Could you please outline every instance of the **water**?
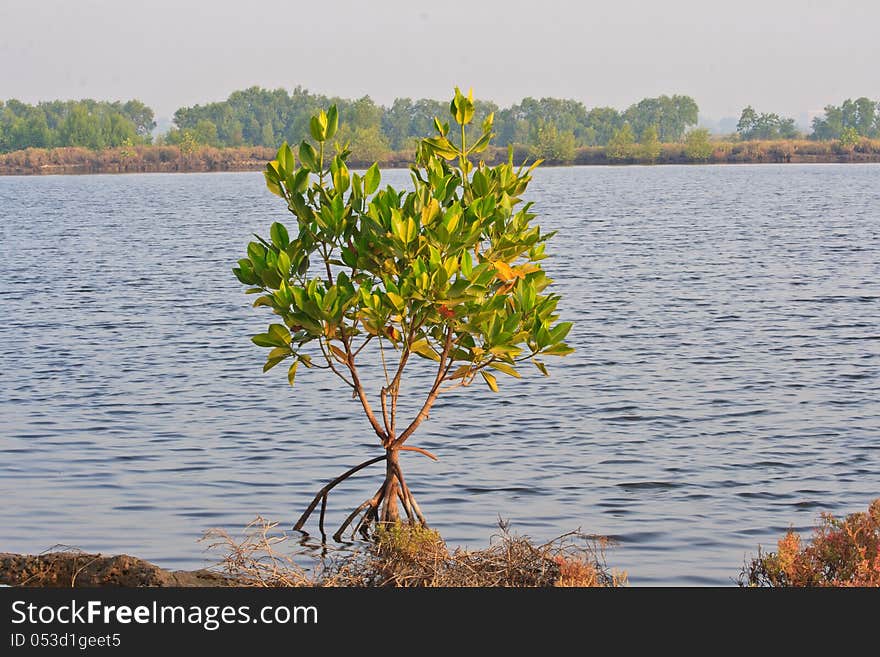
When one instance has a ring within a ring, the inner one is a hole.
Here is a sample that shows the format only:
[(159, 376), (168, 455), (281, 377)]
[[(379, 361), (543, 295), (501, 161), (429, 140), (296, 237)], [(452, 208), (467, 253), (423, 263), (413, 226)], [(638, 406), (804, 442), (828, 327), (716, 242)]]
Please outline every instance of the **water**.
[[(429, 519), (453, 545), (484, 546), (501, 516), (519, 531), (544, 540), (576, 528), (617, 537), (610, 564), (628, 570), (632, 584), (730, 584), (759, 544), (770, 546), (790, 526), (806, 531), (821, 511), (848, 514), (880, 495), (880, 165), (742, 166), (539, 169), (530, 192), (546, 229), (558, 229), (547, 266), (557, 281), (563, 317), (577, 322), (569, 338), (578, 353), (550, 361), (552, 376), (502, 380), (502, 394), (475, 388), (443, 398), (413, 442), (439, 454), (440, 463), (405, 454), (408, 479)], [(0, 501), (0, 551), (36, 552), (60, 543), (111, 553), (128, 552), (173, 567), (199, 567), (211, 559), (196, 540), (210, 526), (237, 530), (258, 514), (291, 524), (319, 486), (348, 467), (379, 452), (355, 401), (335, 396), (333, 382), (313, 371), (300, 372), (295, 391), (289, 391), (282, 368), (261, 374), (263, 351), (248, 340), (270, 317), (253, 309), (229, 270), (250, 238), (286, 213), (255, 173), (0, 178)], [(330, 525), (374, 490), (381, 467), (341, 486), (330, 498)], [(407, 174), (396, 170), (384, 179), (402, 185)]]

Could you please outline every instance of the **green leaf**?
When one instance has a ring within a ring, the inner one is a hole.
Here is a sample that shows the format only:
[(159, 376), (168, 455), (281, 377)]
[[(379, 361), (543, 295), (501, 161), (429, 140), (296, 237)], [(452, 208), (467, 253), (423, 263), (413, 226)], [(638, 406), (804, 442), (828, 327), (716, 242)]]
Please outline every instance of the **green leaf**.
[(287, 377), (288, 379), (289, 385), (293, 386), (295, 381), (296, 373), (299, 362), (298, 360), (293, 362), (289, 368)]
[(318, 173), (320, 168), (318, 161), (318, 155), (314, 148), (307, 141), (302, 141), (299, 147), (299, 157), (302, 164), (314, 173)]
[(465, 250), (462, 254), (461, 259), (461, 271), (466, 277), (470, 278), (471, 274), (473, 270), (473, 264), (470, 252), (469, 250)]
[(273, 222), (270, 228), (270, 234), (272, 242), (278, 249), (286, 249), (289, 244), (289, 236), (286, 227), (282, 224), (278, 222)]
[(433, 153), (440, 157), (448, 160), (452, 160), (458, 157), (460, 153), (446, 137), (433, 137), (422, 140), (422, 143), (426, 145)]
[[(327, 121), (326, 113), (322, 110), (320, 115), (311, 116), (310, 123), (310, 131), (311, 135), (315, 141), (320, 142), (325, 141), (325, 136)], [(321, 115), (323, 115), (323, 124), (322, 126)]]
[(369, 167), (364, 176), (364, 191), (365, 195), (371, 195), (377, 190), (380, 182), (381, 175), (377, 163), (375, 163)]
[(284, 360), (288, 356), (282, 356), (284, 357), (269, 358), (266, 362), (263, 367), (263, 373), (265, 373)]
[(484, 370), (480, 370), (480, 373), (492, 391), (497, 393), (499, 390), (495, 376), (489, 373)]
[(573, 326), (573, 322), (562, 322), (552, 329), (550, 332), (551, 339), (553, 343), (559, 343), (563, 341)]
[(451, 104), (451, 112), (458, 124), (463, 126), (470, 123), (474, 113), (473, 93), (470, 89), (468, 96), (464, 96), (457, 86), (455, 89), (455, 96)]
[(347, 191), (350, 185), (350, 178), (348, 169), (340, 157), (336, 156), (331, 163), (331, 174), (335, 191), (339, 193), (343, 193)]
[(291, 193), (302, 194), (307, 189), (310, 169), (303, 167), (296, 171), (293, 177), (293, 184), (289, 190)]
[(479, 153), (485, 150), (488, 146), (490, 142), (492, 135), (491, 133), (486, 133), (472, 146), (469, 149), (469, 153)]
[(291, 341), (290, 331), (284, 325), (278, 324), (271, 324), (268, 329), (268, 334), (271, 339), (274, 340), (274, 345), (281, 347), (288, 345)]
[(295, 162), (293, 154), (287, 142), (285, 140), (279, 149), (276, 156), (276, 160), (280, 169), (280, 172), (291, 173), (295, 167)]
[(351, 174), (351, 181), (352, 197), (356, 199), (361, 199), (364, 195), (362, 178), (356, 173)]
[(333, 138), (337, 131), (338, 125), (338, 114), (337, 107), (335, 104), (330, 106), (327, 112), (327, 120), (325, 134), (325, 140), (329, 140)]
[(287, 277), (290, 272), (291, 263), (287, 252), (282, 250), (283, 251), (279, 251), (277, 258), (277, 268), (279, 272), (283, 277)]
[(517, 378), (521, 378), (520, 374), (514, 367), (507, 363), (500, 361), (494, 361), (489, 363), (489, 366), (510, 376)]
[(544, 363), (536, 359), (532, 361), (538, 370), (545, 376), (549, 376), (549, 373)]
[(286, 357), (291, 355), (291, 350), (289, 346), (283, 347), (277, 347), (271, 350), (266, 358), (272, 359)]
[(267, 334), (257, 334), (253, 336), (252, 335), (251, 340), (255, 345), (263, 347), (274, 347), (278, 346), (272, 338), (272, 337)]
[(264, 173), (266, 184), (270, 192), (280, 197), (283, 197), (283, 192), (277, 177), (277, 175), (267, 164), (267, 169)]
[(559, 343), (553, 345), (550, 347), (541, 351), (541, 353), (545, 355), (560, 356), (565, 356), (574, 353), (575, 349), (571, 347), (564, 343)]

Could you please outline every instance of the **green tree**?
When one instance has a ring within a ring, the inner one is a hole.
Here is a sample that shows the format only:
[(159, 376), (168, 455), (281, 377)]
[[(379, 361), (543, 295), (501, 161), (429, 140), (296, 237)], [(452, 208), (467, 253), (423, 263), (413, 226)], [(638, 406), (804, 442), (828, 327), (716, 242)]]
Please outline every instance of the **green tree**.
[(653, 126), (649, 126), (644, 132), (641, 141), (639, 145), (638, 154), (639, 159), (652, 163), (656, 161), (662, 152), (662, 146), (659, 140), (657, 129)]
[(609, 160), (615, 162), (625, 161), (634, 158), (636, 153), (635, 138), (632, 129), (628, 123), (624, 123), (622, 127), (615, 131), (611, 139), (606, 147), (606, 155)]
[(82, 146), (95, 149), (122, 144), (127, 139), (132, 139), (134, 143), (144, 143), (150, 141), (150, 134), (140, 134), (138, 125), (129, 113), (134, 114), (144, 127), (152, 126), (152, 111), (137, 100), (126, 103), (97, 101), (89, 99), (77, 101), (51, 101), (30, 105), (11, 98), (7, 103), (0, 103), (0, 153), (32, 147)]
[(89, 112), (85, 106), (75, 105), (71, 109), (61, 125), (60, 130), (61, 143), (74, 146), (82, 146), (93, 149), (100, 149), (106, 145), (102, 138), (100, 120), (98, 116)]
[(338, 137), (338, 141), (346, 146), (351, 152), (351, 157), (358, 162), (373, 162), (382, 160), (390, 151), (388, 140), (381, 132), (378, 126), (362, 127), (347, 130), (347, 126), (341, 124)]
[[(327, 161), (327, 148), (338, 128), (338, 113), (335, 105), (310, 119), (312, 141), (299, 144), (297, 165), (293, 151), (285, 143), (266, 170), (267, 185), (295, 216), (293, 227), (274, 222), (267, 237), (251, 243), (233, 273), (258, 296), (253, 305), (269, 307), (279, 319), (252, 340), (269, 351), (263, 371), (289, 360), (288, 381), (293, 384), (299, 366), (325, 368), (337, 377), (346, 394), (327, 402), (333, 404), (352, 393), (377, 439), (382, 453), (357, 465), (321, 489), (294, 527), (299, 531), (320, 503), (320, 532), (328, 495), (335, 486), (369, 465), (385, 461), (385, 476), (376, 493), (355, 509), (333, 536), (337, 539), (360, 517), (352, 532), (366, 532), (372, 523), (399, 522), (398, 498), (409, 521), (424, 524), (424, 518), (403, 475), (400, 453), (409, 450), (433, 457), (424, 449), (405, 444), (427, 418), (440, 395), (450, 389), (470, 386), (478, 377), (497, 393), (497, 373), (520, 378), (519, 366), (531, 362), (546, 375), (541, 357), (571, 353), (564, 341), (572, 323), (556, 323), (558, 296), (545, 292), (550, 282), (541, 267), (547, 235), (532, 223), (531, 203), (522, 202), (534, 168), (515, 167), (512, 161), (493, 167), (471, 161), (489, 145), (494, 117), (487, 115), (477, 140), (469, 142), (466, 131), (476, 112), (473, 99), (457, 90), (449, 108), (458, 136), (450, 139), (449, 124), (435, 119), (436, 136), (421, 140), (412, 170), (413, 191), (380, 190), (380, 173), (376, 163), (361, 176), (348, 170), (343, 150)], [(418, 411), (406, 421), (399, 409), (403, 376), (414, 355), (430, 361), (433, 372), (417, 403)], [(374, 397), (366, 385), (365, 370), (373, 369), (383, 381)]]
[(538, 145), (534, 140), (544, 126), (553, 125), (560, 136), (570, 132), (575, 138), (575, 145), (583, 143), (587, 114), (586, 109), (581, 102), (570, 99), (542, 98), (538, 100), (530, 97), (524, 99), (518, 104), (498, 112), (499, 119), (498, 136), (501, 144), (528, 144), (532, 146)]
[(685, 153), (688, 158), (693, 161), (707, 161), (713, 154), (714, 148), (710, 140), (709, 130), (703, 129), (694, 129), (687, 134), (685, 140)]
[(152, 131), (156, 126), (154, 111), (139, 100), (131, 100), (122, 105), (121, 112), (133, 123), (136, 132), (143, 142), (149, 143)]
[(742, 112), (736, 128), (738, 134), (745, 139), (749, 139), (756, 127), (758, 122), (758, 115), (752, 106), (748, 105)]
[(811, 138), (819, 140), (828, 140), (841, 139), (846, 128), (852, 128), (858, 136), (873, 138), (880, 137), (880, 104), (865, 97), (861, 97), (855, 100), (847, 99), (839, 106), (827, 105), (823, 116), (814, 118)]
[(856, 128), (852, 126), (843, 128), (839, 140), (839, 144), (842, 149), (851, 152), (860, 140), (860, 136)]
[(615, 132), (622, 127), (623, 120), (620, 114), (616, 109), (608, 107), (597, 107), (590, 110), (587, 116), (586, 122), (585, 139), (585, 145), (592, 146), (604, 146), (608, 144)]
[(216, 126), (212, 121), (205, 119), (200, 119), (192, 130), (191, 135), (196, 143), (209, 146), (219, 146), (218, 130)]
[(793, 118), (783, 118), (774, 113), (763, 113), (759, 115), (751, 106), (747, 106), (743, 111), (737, 125), (737, 132), (742, 140), (765, 140), (794, 139), (799, 135)]
[(574, 160), (575, 152), (575, 135), (569, 130), (560, 130), (555, 123), (547, 122), (542, 122), (535, 127), (529, 139), (530, 150), (533, 156), (553, 164), (568, 164)]
[(628, 108), (623, 115), (623, 120), (629, 123), (637, 139), (641, 140), (646, 129), (651, 126), (657, 127), (660, 142), (675, 142), (680, 141), (688, 127), (696, 125), (698, 120), (698, 105), (690, 96), (677, 95), (669, 96), (663, 95), (655, 98), (646, 98)]

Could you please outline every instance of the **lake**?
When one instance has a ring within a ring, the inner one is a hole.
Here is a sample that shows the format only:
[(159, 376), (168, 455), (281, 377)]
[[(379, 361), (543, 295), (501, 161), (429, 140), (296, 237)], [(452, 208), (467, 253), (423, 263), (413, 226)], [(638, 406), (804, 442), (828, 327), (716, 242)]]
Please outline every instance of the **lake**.
[[(520, 381), (504, 378), (500, 395), (478, 386), (443, 397), (412, 442), (439, 455), (437, 464), (413, 453), (402, 456), (408, 480), (426, 515), (451, 545), (484, 547), (502, 517), (518, 532), (545, 540), (577, 528), (617, 539), (608, 564), (628, 571), (632, 585), (730, 585), (759, 544), (771, 549), (790, 525), (806, 532), (823, 511), (841, 514), (864, 510), (880, 488), (880, 165), (750, 165), (746, 166), (580, 167), (538, 169), (529, 193), (544, 229), (560, 231), (547, 246), (562, 318), (576, 322), (568, 339), (577, 353), (550, 361), (550, 378), (531, 371)], [(0, 551), (39, 552), (60, 543), (92, 551), (133, 554), (169, 567), (203, 567), (210, 559), (196, 539), (211, 526), (237, 531), (258, 514), (291, 525), (322, 483), (379, 451), (358, 405), (319, 372), (301, 370), (291, 391), (283, 367), (261, 374), (265, 352), (248, 340), (271, 320), (266, 309), (253, 309), (230, 270), (255, 232), (266, 235), (271, 221), (292, 219), (256, 173), (0, 178), (0, 500)], [(329, 498), (329, 527), (374, 491), (383, 471), (379, 467), (345, 483)], [(402, 187), (408, 172), (389, 171), (382, 180)]]

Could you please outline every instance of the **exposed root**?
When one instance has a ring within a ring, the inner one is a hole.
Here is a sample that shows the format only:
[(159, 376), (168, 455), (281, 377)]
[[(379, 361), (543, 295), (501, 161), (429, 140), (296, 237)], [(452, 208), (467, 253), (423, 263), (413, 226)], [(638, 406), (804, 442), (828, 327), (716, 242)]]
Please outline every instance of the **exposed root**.
[(322, 509), (319, 521), (319, 526), (322, 536), (325, 536), (323, 521), (327, 495), (336, 486), (366, 467), (373, 464), (387, 459), (387, 455), (382, 455), (368, 460), (353, 467), (326, 485), (317, 493), (312, 501), (305, 511), (293, 527), (293, 531), (301, 531), (304, 525), (315, 509), (318, 503), (323, 500), (322, 505)]
[[(326, 542), (327, 536), (324, 525), (328, 495), (332, 489), (364, 468), (383, 460), (387, 462), (386, 475), (384, 482), (374, 496), (363, 502), (350, 513), (332, 536), (335, 541), (340, 542), (346, 529), (362, 514), (360, 521), (355, 526), (352, 536), (359, 532), (366, 538), (373, 523), (395, 523), (399, 521), (396, 504), (398, 499), (410, 524), (426, 526), (426, 522), (421, 510), (405, 480), (395, 452), (387, 453), (360, 463), (333, 480), (318, 491), (305, 511), (292, 528), (293, 531), (303, 531), (303, 527), (320, 502), (319, 526), (322, 542)], [(424, 449), (410, 446), (404, 446), (397, 449), (417, 452), (435, 460), (436, 456)]]

